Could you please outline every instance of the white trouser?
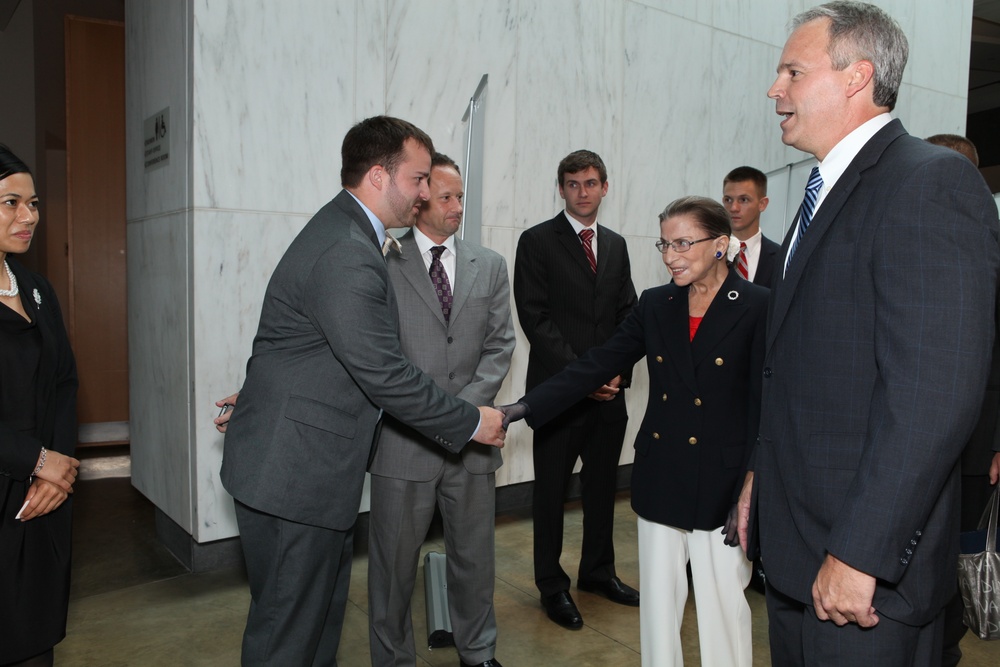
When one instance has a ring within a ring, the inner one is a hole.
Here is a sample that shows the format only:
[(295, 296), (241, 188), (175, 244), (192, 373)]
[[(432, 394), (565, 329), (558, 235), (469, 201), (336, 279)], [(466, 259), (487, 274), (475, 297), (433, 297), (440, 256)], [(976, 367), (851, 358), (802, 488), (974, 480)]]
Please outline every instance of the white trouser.
[(640, 608), (641, 660), (643, 667), (682, 667), (683, 661), (680, 632), (688, 590), (686, 564), (690, 558), (696, 604), (702, 665), (709, 667), (752, 667), (751, 617), (744, 591), (750, 580), (751, 566), (741, 548), (724, 545), (721, 528), (711, 531), (684, 531), (638, 517), (638, 532), (641, 604)]

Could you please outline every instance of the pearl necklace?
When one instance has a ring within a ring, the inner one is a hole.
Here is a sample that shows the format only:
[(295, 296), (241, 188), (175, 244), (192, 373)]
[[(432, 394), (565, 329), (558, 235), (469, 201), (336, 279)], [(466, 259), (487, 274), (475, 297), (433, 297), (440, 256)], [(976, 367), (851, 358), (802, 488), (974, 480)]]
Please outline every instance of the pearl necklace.
[(6, 290), (0, 290), (0, 297), (16, 297), (19, 293), (19, 288), (15, 277), (6, 260), (4, 260), (3, 264), (10, 281), (10, 289)]

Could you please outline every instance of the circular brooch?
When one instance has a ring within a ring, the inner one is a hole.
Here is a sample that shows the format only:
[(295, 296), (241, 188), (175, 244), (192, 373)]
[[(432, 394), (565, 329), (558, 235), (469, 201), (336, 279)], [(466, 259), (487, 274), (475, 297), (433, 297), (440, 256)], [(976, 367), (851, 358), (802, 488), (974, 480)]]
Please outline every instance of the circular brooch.
[(739, 292), (735, 290), (731, 290), (727, 295), (729, 300), (734, 301), (739, 297)]

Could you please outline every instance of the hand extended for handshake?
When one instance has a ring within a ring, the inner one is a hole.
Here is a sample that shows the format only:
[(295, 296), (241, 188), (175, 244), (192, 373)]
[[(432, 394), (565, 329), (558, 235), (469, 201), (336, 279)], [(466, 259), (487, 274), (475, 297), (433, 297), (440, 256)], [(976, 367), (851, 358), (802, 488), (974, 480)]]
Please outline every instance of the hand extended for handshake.
[[(473, 435), (473, 440), (479, 443), (503, 448), (506, 433), (507, 419), (501, 408), (479, 407), (480, 418), (480, 425), (478, 431)], [(232, 413), (231, 408), (235, 406), (239, 395), (239, 391), (215, 402), (216, 407), (221, 409), (220, 413), (213, 421), (218, 431), (222, 433), (226, 432)]]
[(43, 458), (41, 454), (37, 462), (41, 465), (27, 491), (23, 505), (16, 518), (24, 522), (49, 513), (59, 507), (73, 491), (73, 485), (76, 480), (80, 463), (78, 459), (47, 449)]

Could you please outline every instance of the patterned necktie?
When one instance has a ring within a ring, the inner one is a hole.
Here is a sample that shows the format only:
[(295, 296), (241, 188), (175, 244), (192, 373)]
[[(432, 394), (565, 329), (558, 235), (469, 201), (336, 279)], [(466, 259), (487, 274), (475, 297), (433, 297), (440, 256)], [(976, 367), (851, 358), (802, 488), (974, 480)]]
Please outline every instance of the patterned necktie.
[(453, 299), (450, 283), (446, 272), (440, 258), (445, 248), (444, 246), (435, 246), (430, 249), (432, 254), (432, 259), (429, 271), (429, 275), (442, 309), (443, 316), (446, 322), (450, 321), (450, 315)]
[(746, 243), (741, 241), (740, 244), (740, 249), (737, 260), (737, 268), (740, 274), (744, 279), (749, 280), (748, 261), (746, 255), (746, 250), (747, 248)]
[(817, 166), (812, 169), (805, 191), (805, 195), (800, 208), (798, 218), (798, 226), (795, 237), (792, 242), (791, 248), (785, 266), (786, 270), (811, 221), (815, 208), (819, 193), (823, 186), (823, 181)]
[(591, 229), (588, 228), (583, 230), (579, 233), (583, 246), (585, 254), (591, 269), (596, 275), (596, 259), (593, 248), (592, 243), (595, 232)]

